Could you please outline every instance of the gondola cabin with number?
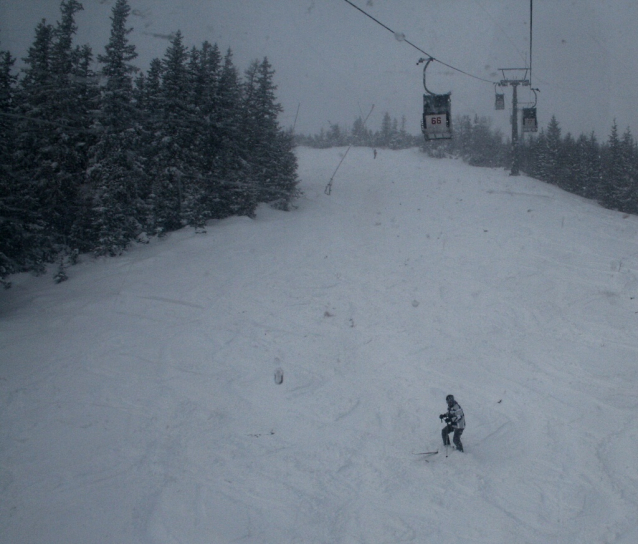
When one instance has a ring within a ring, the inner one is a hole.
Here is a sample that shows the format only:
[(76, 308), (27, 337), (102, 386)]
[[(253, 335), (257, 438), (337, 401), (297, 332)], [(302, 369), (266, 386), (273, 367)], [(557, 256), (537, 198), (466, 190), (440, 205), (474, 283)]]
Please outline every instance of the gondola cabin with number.
[(505, 108), (505, 95), (502, 93), (496, 93), (495, 96), (495, 110), (504, 110)]
[(535, 106), (530, 108), (522, 108), (522, 128), (523, 132), (538, 132), (538, 127), (536, 111)]
[(423, 107), (422, 130), (424, 137), (426, 141), (452, 138), (451, 107), (451, 93), (441, 95), (433, 94), (424, 94), (423, 99)]
[(423, 96), (423, 115), (421, 124), (422, 132), (426, 141), (452, 138), (451, 105), (451, 93), (443, 94), (437, 94), (433, 93), (427, 88), (426, 81), (426, 72), (429, 65), (435, 59), (431, 58), (421, 58), (416, 64), (425, 63), (423, 70), (423, 85), (426, 92)]

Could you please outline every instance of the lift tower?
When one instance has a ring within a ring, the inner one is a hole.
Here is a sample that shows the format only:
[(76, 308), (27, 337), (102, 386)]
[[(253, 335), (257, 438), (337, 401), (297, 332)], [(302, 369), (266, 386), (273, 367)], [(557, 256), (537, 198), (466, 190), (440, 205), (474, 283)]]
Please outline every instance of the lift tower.
[[(520, 174), (520, 157), (518, 127), (518, 104), (517, 89), (519, 85), (526, 86), (530, 86), (530, 81), (527, 77), (529, 68), (499, 68), (503, 75), (503, 79), (498, 84), (503, 87), (511, 86), (513, 89), (511, 125), (512, 123), (512, 162), (510, 175), (517, 176)], [(511, 78), (506, 76), (506, 72), (513, 72), (516, 71), (524, 74), (522, 78)]]

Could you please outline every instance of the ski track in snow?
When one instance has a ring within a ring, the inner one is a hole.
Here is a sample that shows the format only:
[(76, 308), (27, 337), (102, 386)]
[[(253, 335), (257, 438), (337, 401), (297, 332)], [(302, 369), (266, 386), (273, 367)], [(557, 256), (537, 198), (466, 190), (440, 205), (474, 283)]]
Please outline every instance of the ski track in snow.
[[(55, 286), (49, 277), (16, 276), (13, 288), (0, 294), (0, 518), (1, 542), (62, 543), (356, 542), (555, 543), (594, 542), (630, 544), (638, 540), (637, 396), (638, 366), (638, 219), (613, 212), (527, 177), (510, 177), (502, 170), (473, 168), (453, 160), (431, 160), (415, 150), (381, 152), (373, 161), (371, 149), (353, 148), (339, 170), (330, 197), (322, 192), (345, 149), (317, 150), (297, 149), (304, 195), (290, 214), (261, 207), (256, 220), (234, 218), (210, 224), (206, 236), (185, 229), (114, 259), (88, 259), (69, 271), (70, 281)], [(466, 411), (465, 454), (442, 455), (438, 416), (452, 391)], [(441, 449), (427, 462), (412, 452)], [(272, 375), (280, 367), (286, 375), (277, 386)]]

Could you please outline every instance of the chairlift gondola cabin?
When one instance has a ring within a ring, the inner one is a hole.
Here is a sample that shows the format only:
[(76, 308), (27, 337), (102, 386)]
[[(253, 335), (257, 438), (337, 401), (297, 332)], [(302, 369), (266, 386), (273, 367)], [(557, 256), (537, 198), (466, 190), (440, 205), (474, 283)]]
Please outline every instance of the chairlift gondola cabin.
[(426, 140), (448, 139), (452, 139), (451, 114), (451, 93), (439, 95), (424, 95), (422, 131)]
[(538, 126), (536, 110), (537, 98), (538, 100), (537, 93), (540, 89), (532, 88), (531, 90), (534, 94), (534, 103), (532, 107), (524, 108), (522, 110), (522, 130), (525, 134), (525, 132), (538, 132)]
[(425, 140), (429, 141), (452, 138), (451, 105), (451, 93), (441, 94), (435, 94), (427, 89), (425, 78), (427, 68), (429, 64), (433, 59), (420, 59), (419, 62), (426, 62), (423, 72), (423, 82), (424, 88), (427, 94), (423, 94), (423, 114), (421, 126)]
[(505, 108), (505, 94), (503, 93), (495, 93), (495, 110), (504, 110)]
[(522, 132), (538, 132), (538, 127), (536, 111), (536, 107), (532, 107), (528, 108), (522, 108)]

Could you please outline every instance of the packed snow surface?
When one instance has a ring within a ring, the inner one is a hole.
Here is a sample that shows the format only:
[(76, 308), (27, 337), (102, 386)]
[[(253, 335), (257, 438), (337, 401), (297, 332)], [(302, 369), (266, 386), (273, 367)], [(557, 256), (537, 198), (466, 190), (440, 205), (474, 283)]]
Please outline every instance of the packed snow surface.
[[(187, 229), (133, 248), (120, 258), (94, 260), (88, 257), (69, 271), (70, 281), (57, 285), (48, 277), (16, 276), (13, 288), (0, 295), (0, 542), (25, 544), (210, 543), (638, 543), (638, 218), (611, 211), (526, 176), (510, 177), (504, 170), (472, 168), (458, 161), (430, 159), (416, 150), (393, 151), (353, 148), (337, 172), (330, 197), (323, 191), (346, 149), (297, 149), (304, 194), (290, 213), (260, 207), (256, 219), (234, 218), (209, 224), (206, 235)], [(466, 413), (465, 453), (442, 450), (439, 417), (451, 392)], [(439, 449), (428, 461), (415, 453)]]

